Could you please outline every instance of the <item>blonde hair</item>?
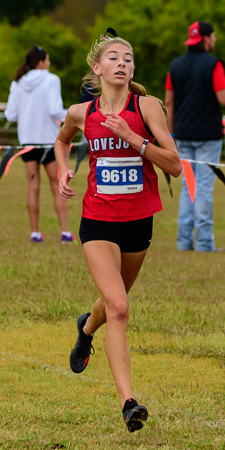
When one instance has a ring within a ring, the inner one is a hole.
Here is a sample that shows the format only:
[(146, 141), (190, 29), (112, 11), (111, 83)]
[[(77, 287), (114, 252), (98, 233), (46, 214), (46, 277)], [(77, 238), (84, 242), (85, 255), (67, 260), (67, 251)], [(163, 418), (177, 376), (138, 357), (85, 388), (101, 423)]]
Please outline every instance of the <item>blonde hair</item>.
[[(101, 92), (101, 86), (100, 77), (95, 74), (92, 67), (94, 62), (100, 62), (101, 57), (104, 50), (110, 45), (118, 43), (123, 45), (127, 47), (131, 52), (134, 58), (134, 52), (131, 44), (127, 41), (119, 37), (110, 38), (107, 36), (101, 36), (100, 41), (96, 40), (93, 44), (87, 56), (86, 60), (88, 64), (91, 69), (83, 78), (83, 82), (82, 86), (85, 90), (85, 85), (91, 85), (91, 88)], [(147, 96), (156, 99), (159, 103), (163, 110), (165, 116), (167, 119), (167, 109), (163, 104), (161, 100), (153, 96), (147, 95), (146, 90), (141, 84), (135, 82), (131, 79), (129, 82), (129, 90), (135, 94), (141, 96)], [(88, 92), (88, 87), (86, 89)]]

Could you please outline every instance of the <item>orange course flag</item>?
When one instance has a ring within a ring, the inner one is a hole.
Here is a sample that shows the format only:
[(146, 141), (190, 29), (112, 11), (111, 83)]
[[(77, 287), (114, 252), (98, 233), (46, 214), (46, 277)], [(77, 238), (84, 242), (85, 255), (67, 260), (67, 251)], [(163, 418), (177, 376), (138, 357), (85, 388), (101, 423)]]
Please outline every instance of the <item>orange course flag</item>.
[(181, 161), (183, 169), (183, 173), (187, 186), (187, 187), (192, 204), (193, 203), (195, 198), (196, 188), (196, 183), (195, 176), (193, 170), (189, 161), (183, 160), (181, 158)]
[(6, 176), (12, 163), (16, 157), (26, 153), (33, 149), (35, 147), (33, 146), (28, 146), (26, 147), (20, 151), (18, 152), (12, 157), (10, 159), (7, 163), (5, 169), (5, 174)]

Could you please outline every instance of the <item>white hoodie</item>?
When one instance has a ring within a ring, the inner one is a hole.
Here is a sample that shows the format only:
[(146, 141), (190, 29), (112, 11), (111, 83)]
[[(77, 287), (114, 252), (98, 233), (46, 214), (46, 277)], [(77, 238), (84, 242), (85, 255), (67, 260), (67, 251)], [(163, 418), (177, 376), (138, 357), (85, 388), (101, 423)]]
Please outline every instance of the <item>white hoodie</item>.
[(59, 126), (56, 121), (64, 122), (67, 110), (63, 108), (63, 104), (61, 94), (61, 84), (58, 76), (49, 72), (45, 69), (33, 69), (26, 74), (17, 82), (13, 81), (10, 88), (10, 92), (6, 109), (4, 113), (8, 121), (13, 122), (17, 122), (18, 137), (20, 145), (29, 144), (54, 144), (59, 131)]

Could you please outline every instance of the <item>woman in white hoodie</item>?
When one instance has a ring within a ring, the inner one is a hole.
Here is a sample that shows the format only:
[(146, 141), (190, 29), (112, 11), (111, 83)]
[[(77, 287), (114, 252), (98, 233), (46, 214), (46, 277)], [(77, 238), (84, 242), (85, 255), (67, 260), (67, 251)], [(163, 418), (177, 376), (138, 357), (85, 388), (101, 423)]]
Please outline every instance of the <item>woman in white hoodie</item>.
[(61, 84), (58, 76), (49, 72), (50, 62), (48, 52), (39, 46), (34, 46), (27, 53), (25, 59), (25, 63), (17, 70), (15, 78), (11, 85), (7, 106), (4, 114), (9, 122), (17, 122), (19, 144), (23, 146), (30, 145), (52, 145), (52, 147), (40, 148), (36, 148), (22, 155), (22, 158), (25, 163), (28, 180), (28, 192), (27, 205), (31, 227), (31, 242), (43, 242), (43, 236), (39, 231), (39, 202), (40, 180), (40, 163), (42, 163), (47, 173), (54, 198), (55, 207), (62, 230), (61, 237), (61, 242), (73, 242), (76, 238), (69, 232), (67, 207), (59, 195), (58, 188), (58, 183), (57, 166), (54, 153), (54, 143), (59, 131), (59, 122), (64, 122), (67, 111), (63, 108), (63, 104), (61, 94)]

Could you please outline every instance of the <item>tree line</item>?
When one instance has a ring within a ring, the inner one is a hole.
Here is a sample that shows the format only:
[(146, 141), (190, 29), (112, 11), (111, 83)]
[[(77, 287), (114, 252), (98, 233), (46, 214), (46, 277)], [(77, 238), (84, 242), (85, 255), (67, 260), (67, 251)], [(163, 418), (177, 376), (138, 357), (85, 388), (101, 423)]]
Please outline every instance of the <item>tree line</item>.
[(0, 101), (3, 102), (7, 100), (10, 83), (14, 77), (16, 70), (24, 61), (25, 54), (32, 45), (40, 45), (48, 51), (52, 62), (50, 70), (61, 77), (63, 99), (66, 107), (79, 101), (82, 78), (87, 70), (86, 56), (92, 42), (105, 32), (108, 27), (112, 27), (116, 29), (118, 35), (130, 42), (134, 48), (136, 69), (134, 80), (144, 85), (149, 94), (164, 98), (164, 90), (165, 80), (171, 60), (185, 52), (184, 42), (188, 36), (188, 28), (190, 24), (198, 20), (208, 21), (214, 25), (217, 38), (214, 54), (223, 60), (224, 56), (225, 28), (225, 3), (214, 0), (190, 0), (184, 4), (183, 0), (138, 0), (122, 0), (106, 1), (105, 9), (101, 9), (101, 14), (95, 10), (94, 24), (84, 27), (85, 34), (75, 32), (73, 28), (54, 22), (49, 16), (43, 15), (39, 18), (35, 15), (29, 17), (20, 24), (14, 25), (6, 21), (0, 22)]

